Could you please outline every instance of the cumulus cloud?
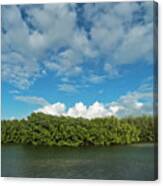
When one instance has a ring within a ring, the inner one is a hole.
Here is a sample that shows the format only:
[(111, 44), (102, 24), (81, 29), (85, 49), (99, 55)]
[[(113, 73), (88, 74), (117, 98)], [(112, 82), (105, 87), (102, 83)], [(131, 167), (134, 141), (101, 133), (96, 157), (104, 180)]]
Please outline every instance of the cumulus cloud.
[(115, 116), (122, 117), (131, 115), (135, 115), (149, 114), (153, 115), (153, 94), (152, 90), (148, 88), (146, 90), (147, 84), (147, 82), (143, 84), (135, 91), (131, 92), (129, 92), (125, 95), (121, 96), (116, 100), (112, 102), (105, 104), (101, 103), (97, 101), (92, 104), (88, 106), (86, 105), (82, 102), (75, 103), (72, 107), (68, 108), (67, 109), (65, 103), (60, 103), (50, 104), (39, 109), (34, 112), (42, 112), (46, 114), (61, 116), (81, 117), (90, 119), (93, 118), (102, 117), (106, 117), (114, 115)]
[(54, 103), (56, 104), (49, 105), (39, 109), (34, 112), (44, 112), (42, 113), (53, 115), (60, 116), (65, 114), (65, 105), (62, 103)]
[(49, 114), (59, 116), (69, 116), (77, 118), (78, 117), (88, 118), (89, 119), (99, 117), (104, 117), (112, 115), (112, 113), (107, 110), (103, 104), (96, 101), (96, 102), (89, 106), (88, 107), (81, 102), (76, 103), (73, 107), (71, 107), (66, 110), (65, 111), (66, 106), (62, 103), (57, 103), (47, 106), (46, 106), (35, 111), (36, 112), (42, 112), (46, 114)]
[(87, 106), (86, 106), (81, 102), (76, 103), (73, 107), (72, 107), (68, 109), (67, 113), (64, 114), (70, 116), (75, 117), (81, 117), (85, 115), (86, 117), (87, 111)]
[(108, 104), (104, 104), (97, 101), (91, 105), (89, 106), (84, 105), (84, 103), (80, 102), (76, 103), (75, 105), (71, 107), (66, 110), (66, 108), (65, 104), (61, 103), (57, 103), (50, 105), (46, 106), (35, 111), (36, 112), (42, 112), (46, 114), (54, 115), (59, 116), (69, 116), (77, 118), (78, 117), (88, 118), (89, 119), (101, 117), (105, 117), (112, 116), (112, 115), (121, 117), (125, 116), (134, 115), (148, 114), (152, 114), (152, 105), (145, 104), (142, 102), (137, 101), (129, 99), (128, 101), (128, 98), (130, 95), (128, 95), (122, 98), (122, 96), (117, 102), (113, 102)]

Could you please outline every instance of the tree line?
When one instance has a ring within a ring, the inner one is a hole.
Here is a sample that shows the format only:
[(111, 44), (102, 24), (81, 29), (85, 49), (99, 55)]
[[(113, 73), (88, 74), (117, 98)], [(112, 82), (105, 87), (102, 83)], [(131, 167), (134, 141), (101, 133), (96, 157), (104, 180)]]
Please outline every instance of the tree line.
[(54, 116), (41, 113), (32, 113), (27, 119), (17, 120), (1, 120), (1, 140), (2, 144), (10, 143), (19, 144), (47, 145), (50, 146), (75, 146), (73, 147), (82, 146), (90, 146), (88, 145), (97, 146), (106, 146), (120, 144), (142, 143), (149, 142), (157, 142), (157, 119), (151, 116), (146, 116), (118, 118), (113, 116), (104, 118), (97, 118), (89, 120), (82, 118), (76, 118), (61, 116)]

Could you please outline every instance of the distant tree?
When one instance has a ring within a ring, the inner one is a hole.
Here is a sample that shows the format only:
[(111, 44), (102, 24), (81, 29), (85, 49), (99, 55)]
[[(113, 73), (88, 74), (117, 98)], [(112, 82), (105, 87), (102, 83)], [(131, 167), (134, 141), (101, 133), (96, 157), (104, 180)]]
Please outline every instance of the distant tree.
[(118, 118), (113, 116), (104, 118), (97, 118), (89, 120), (82, 118), (76, 118), (60, 116), (61, 117), (56, 116), (48, 115), (41, 113), (33, 113), (25, 120), (2, 120), (1, 129), (1, 140), (3, 144), (8, 143), (17, 143), (38, 145), (61, 146), (86, 146), (90, 145), (95, 146), (107, 146), (117, 144), (129, 144), (134, 143), (153, 142), (157, 141), (157, 129), (156, 124), (157, 118), (153, 118), (152, 116), (145, 116), (134, 117)]

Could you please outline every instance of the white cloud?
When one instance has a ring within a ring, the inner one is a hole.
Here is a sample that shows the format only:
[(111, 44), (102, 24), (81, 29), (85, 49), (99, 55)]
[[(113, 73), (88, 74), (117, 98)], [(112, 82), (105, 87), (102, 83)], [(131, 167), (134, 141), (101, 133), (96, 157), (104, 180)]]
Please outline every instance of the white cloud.
[(131, 115), (151, 114), (152, 114), (152, 104), (145, 104), (135, 99), (130, 99), (131, 95), (127, 95), (123, 97), (122, 97), (118, 100), (114, 102), (104, 105), (104, 104), (97, 101), (96, 102), (89, 106), (83, 105), (85, 104), (81, 102), (75, 103), (75, 105), (71, 107), (66, 110), (66, 106), (62, 103), (56, 103), (51, 105), (45, 106), (44, 107), (37, 110), (34, 112), (42, 112), (46, 114), (48, 114), (60, 116), (69, 116), (77, 118), (77, 117), (81, 117), (90, 119), (100, 117), (106, 117), (114, 115), (117, 116), (121, 117)]
[(105, 117), (111, 115), (112, 115), (112, 113), (108, 111), (102, 103), (96, 102), (91, 105), (88, 107), (81, 102), (78, 102), (72, 107), (66, 110), (66, 106), (62, 103), (57, 103), (47, 106), (46, 106), (35, 111), (36, 112), (42, 112), (46, 114), (48, 114), (60, 116), (69, 116), (77, 118), (78, 117), (88, 118), (89, 119), (99, 117)]
[(90, 40), (89, 41), (86, 35), (86, 32), (82, 30), (79, 30), (81, 31), (76, 31), (78, 32), (74, 33), (75, 34), (72, 41), (72, 45), (71, 43), (73, 49), (77, 51), (76, 52), (78, 53), (79, 57), (80, 55), (84, 57), (89, 57), (93, 58), (97, 56), (97, 51), (92, 44)]
[(88, 81), (94, 84), (98, 84), (104, 81), (105, 77), (105, 76), (95, 74), (91, 74), (88, 79)]
[[(95, 45), (99, 53), (107, 56), (111, 54), (114, 50), (114, 49), (122, 37), (123, 37), (124, 33), (121, 27), (120, 26), (114, 29), (110, 29), (105, 26), (105, 23), (103, 27), (103, 25), (99, 25), (92, 27), (91, 33), (92, 39), (92, 44)], [(98, 20), (97, 23), (98, 23), (102, 20)], [(108, 15), (108, 19), (110, 18)]]
[(82, 70), (80, 66), (79, 66), (82, 62), (81, 57), (78, 53), (71, 49), (68, 49), (56, 55), (53, 62), (45, 62), (45, 66), (49, 69), (53, 71), (56, 71), (57, 75), (62, 76), (60, 77), (70, 76), (74, 76), (78, 75), (82, 73)]
[(46, 114), (54, 115), (59, 116), (64, 115), (65, 111), (65, 105), (62, 103), (56, 103), (48, 106), (46, 106), (35, 111), (36, 112), (42, 112)]
[[(129, 92), (125, 95), (121, 96), (116, 100), (112, 102), (105, 104), (101, 103), (97, 101), (95, 102), (91, 105), (87, 106), (82, 102), (75, 103), (72, 107), (66, 109), (66, 107), (64, 103), (60, 103), (50, 104), (39, 109), (34, 112), (42, 112), (46, 114), (57, 115), (57, 116), (64, 115), (62, 116), (81, 117), (91, 119), (91, 118), (102, 117), (107, 117), (112, 115), (116, 116), (121, 117), (132, 115), (153, 114), (153, 91), (150, 89), (141, 89), (141, 86), (142, 88), (144, 84), (142, 84), (138, 89), (132, 92)], [(145, 87), (147, 86), (146, 84)]]
[(147, 55), (151, 55), (153, 48), (153, 44), (152, 46), (153, 40), (153, 31), (152, 33), (153, 28), (153, 24), (151, 23), (145, 26), (144, 25), (140, 26), (136, 26), (129, 31), (128, 34), (125, 35), (123, 43), (118, 47), (116, 52), (114, 54), (113, 58), (115, 62), (115, 63), (122, 64), (127, 64), (136, 62), (139, 59), (145, 58)]
[(40, 76), (40, 68), (35, 60), (24, 56), (19, 53), (15, 52), (10, 52), (8, 53), (2, 54), (3, 61), (2, 66), (2, 79), (9, 82), (17, 87), (17, 88), (22, 89), (28, 88), (32, 83), (33, 85), (33, 81)]
[(86, 116), (87, 112), (87, 107), (81, 102), (76, 103), (73, 107), (72, 107), (68, 109), (67, 113), (64, 114), (66, 115), (74, 117), (81, 117)]
[[(153, 3), (151, 2), (145, 2), (140, 4), (134, 3), (122, 2), (124, 3), (113, 3), (109, 5), (105, 3), (97, 4), (89, 4), (85, 5), (85, 18), (93, 24), (90, 31), (92, 39), (92, 45), (96, 48), (100, 55), (105, 56), (104, 61), (104, 70), (110, 74), (112, 73), (111, 77), (121, 77), (121, 75), (116, 68), (125, 64), (132, 64), (137, 62), (142, 59), (146, 62), (152, 62), (153, 38)], [(112, 68), (110, 71), (110, 67)]]
[(87, 117), (90, 118), (100, 117), (104, 117), (112, 115), (112, 113), (107, 110), (104, 105), (105, 104), (100, 103), (96, 101), (96, 102), (88, 107), (88, 112)]
[(46, 41), (46, 39), (43, 34), (38, 33), (40, 32), (35, 31), (34, 33), (29, 36), (29, 44), (32, 49), (36, 52), (38, 53), (39, 51), (39, 53), (44, 50), (47, 44)]
[[(41, 72), (53, 71), (61, 78), (72, 76), (78, 76), (86, 71), (88, 61), (92, 61), (92, 66), (94, 61), (102, 59), (104, 74), (109, 73), (113, 77), (117, 77), (118, 71), (117, 67), (124, 64), (131, 64), (136, 62), (142, 58), (146, 61), (150, 61), (152, 58), (153, 26), (152, 28), (153, 20), (153, 3), (146, 2), (142, 3), (108, 3), (84, 4), (83, 21), (85, 23), (90, 22), (89, 40), (88, 35), (83, 25), (81, 29), (77, 23), (77, 13), (74, 4), (48, 4), (42, 5), (22, 6), (2, 6), (2, 25), (4, 32), (2, 32), (2, 79), (9, 82), (16, 87), (20, 89), (25, 89), (29, 87), (39, 78), (45, 74)], [(26, 12), (26, 18), (23, 18), (21, 10)], [(96, 70), (94, 70), (94, 74), (97, 74)]]
[[(82, 73), (82, 69), (80, 65), (84, 62), (83, 58), (87, 56), (88, 57), (93, 57), (95, 52), (91, 48), (90, 42), (88, 40), (85, 32), (77, 28), (76, 21), (76, 10), (70, 10), (71, 4), (56, 4), (54, 5), (45, 5), (43, 9), (34, 8), (29, 10), (29, 14), (33, 17), (33, 21), (39, 29), (43, 31), (43, 34), (35, 33), (33, 34), (34, 40), (33, 45), (39, 45), (37, 48), (41, 46), (45, 43), (45, 50), (50, 50), (52, 54), (46, 59), (44, 63), (45, 67), (50, 70), (55, 71), (57, 75), (61, 76), (61, 78), (65, 76), (74, 76), (78, 75)], [(67, 49), (62, 51), (58, 52), (58, 50), (63, 47)], [(40, 39), (40, 41), (36, 42), (37, 39)]]
[(76, 87), (72, 84), (68, 84), (64, 83), (65, 84), (59, 84), (58, 86), (58, 90), (64, 92), (70, 93), (77, 92), (77, 91)]
[[(2, 6), (2, 23), (5, 33), (2, 33), (2, 74), (3, 80), (8, 81), (16, 87), (20, 89), (24, 89), (29, 87), (34, 81), (42, 75), (45, 75), (42, 73), (42, 68), (50, 67), (48, 68), (54, 70), (59, 74), (77, 74), (81, 73), (82, 69), (76, 65), (80, 62), (81, 58), (78, 51), (78, 53), (74, 51), (76, 47), (73, 43), (73, 51), (70, 49), (61, 54), (56, 52), (62, 47), (66, 47), (71, 48), (72, 42), (74, 35), (76, 27), (76, 11), (70, 11), (70, 5), (58, 4), (60, 5), (55, 4), (53, 5), (43, 5), (43, 9), (36, 5), (30, 6), (22, 6), (25, 10), (28, 17), (27, 17), (29, 24), (34, 26), (35, 30), (32, 29), (22, 17), (20, 9), (16, 6)], [(49, 61), (53, 56), (57, 56), (57, 63), (50, 63), (50, 62), (46, 65), (44, 61)], [(17, 59), (13, 59), (13, 54), (11, 53), (17, 54)], [(51, 56), (46, 55), (48, 50), (51, 52)], [(87, 44), (84, 44), (85, 49)], [(82, 39), (86, 42), (86, 40)]]
[(140, 90), (141, 89), (139, 87), (137, 91), (130, 92), (125, 95), (120, 97), (117, 101), (112, 102), (108, 104), (108, 108), (113, 110), (114, 108), (118, 108), (113, 111), (115, 111), (114, 114), (118, 116), (135, 115), (149, 114), (153, 114), (153, 92), (152, 90), (148, 90), (144, 91)]
[(15, 96), (15, 99), (19, 101), (21, 101), (27, 103), (33, 104), (41, 106), (44, 106), (49, 105), (48, 101), (47, 101), (43, 98), (42, 97), (30, 96)]
[(70, 11), (70, 5), (64, 4), (56, 4), (52, 5), (46, 4), (41, 9), (36, 6), (34, 6), (28, 10), (28, 14), (32, 17), (32, 23), (34, 23), (37, 29), (43, 32), (43, 36), (45, 40), (46, 49), (50, 47), (58, 48), (69, 43), (73, 35), (75, 27), (76, 27), (75, 23), (76, 19), (76, 15), (75, 11)]
[(2, 25), (6, 32), (5, 35), (3, 32), (2, 35), (2, 45), (3, 51), (6, 50), (13, 49), (11, 50), (16, 50), (17, 52), (24, 53), (29, 50), (28, 43), (28, 28), (26, 24), (22, 21), (21, 15), (19, 9), (15, 6), (3, 6), (2, 9)]
[(123, 106), (113, 105), (112, 104), (109, 108), (109, 110), (113, 113), (111, 114), (116, 115), (116, 113), (122, 109), (123, 111)]

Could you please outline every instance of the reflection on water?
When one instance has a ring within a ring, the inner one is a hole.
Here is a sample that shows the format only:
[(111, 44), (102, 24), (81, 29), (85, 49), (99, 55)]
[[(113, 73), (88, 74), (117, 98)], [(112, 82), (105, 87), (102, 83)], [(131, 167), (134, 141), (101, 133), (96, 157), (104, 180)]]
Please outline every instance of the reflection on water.
[(79, 148), (57, 147), (48, 147), (42, 146), (36, 147), (29, 145), (2, 145), (2, 156), (1, 154), (2, 162), (2, 170), (1, 174), (5, 177), (38, 177), (59, 178), (92, 179), (120, 179), (149, 180), (154, 180), (156, 176), (154, 161), (154, 145), (150, 144), (146, 145), (133, 145), (123, 146), (101, 147), (85, 147)]

